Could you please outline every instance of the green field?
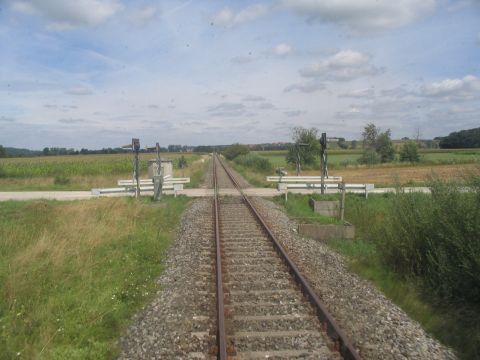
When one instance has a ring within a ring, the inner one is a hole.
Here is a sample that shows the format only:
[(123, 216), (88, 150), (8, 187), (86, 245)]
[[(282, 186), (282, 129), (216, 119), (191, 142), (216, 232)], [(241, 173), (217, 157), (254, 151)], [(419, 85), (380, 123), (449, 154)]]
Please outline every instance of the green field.
[[(480, 149), (459, 149), (455, 150), (447, 149), (420, 149), (420, 165), (458, 164), (480, 163)], [(356, 162), (362, 153), (362, 150), (333, 150), (328, 152), (328, 162), (330, 169), (335, 169), (354, 166), (359, 166)], [(294, 171), (294, 166), (290, 165), (287, 166), (285, 158), (287, 151), (257, 151), (255, 153), (268, 159), (274, 167), (285, 167), (291, 171)], [(397, 161), (391, 164), (399, 166), (406, 166)], [(319, 168), (319, 160), (316, 164), (313, 168)]]
[(158, 289), (156, 279), (162, 270), (165, 251), (172, 241), (179, 218), (189, 201), (182, 196), (175, 198), (165, 196), (159, 204), (148, 200), (136, 201), (130, 198), (109, 198), (70, 202), (39, 201), (29, 202), (4, 202), (0, 204), (0, 359), (110, 359), (116, 356), (118, 338), (133, 314), (149, 301)]
[[(31, 190), (89, 190), (96, 187), (115, 187), (118, 179), (129, 179), (132, 175), (132, 154), (113, 154), (111, 155), (82, 155), (34, 157), (24, 158), (8, 158), (0, 159), (0, 191)], [(165, 153), (161, 158), (173, 160), (175, 176), (186, 176), (191, 177), (191, 183), (186, 187), (197, 187), (205, 169), (206, 163), (202, 158), (202, 154)], [(146, 177), (147, 173), (148, 160), (156, 158), (154, 154), (140, 154), (140, 171), (141, 177)], [(187, 159), (188, 166), (183, 171), (177, 168), (178, 158), (183, 155)]]

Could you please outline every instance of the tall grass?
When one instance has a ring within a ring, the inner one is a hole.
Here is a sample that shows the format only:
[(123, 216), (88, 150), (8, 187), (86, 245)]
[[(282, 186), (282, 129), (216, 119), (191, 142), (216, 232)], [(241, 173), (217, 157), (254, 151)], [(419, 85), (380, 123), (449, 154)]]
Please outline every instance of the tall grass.
[[(427, 331), (457, 351), (461, 358), (467, 359), (480, 358), (480, 167), (477, 172), (468, 175), (463, 183), (456, 183), (435, 179), (429, 181), (433, 194), (407, 193), (372, 195), (367, 199), (361, 196), (347, 194), (345, 218), (356, 226), (356, 241), (333, 240), (328, 243), (333, 248), (348, 257), (351, 269), (372, 281), (389, 297), (398, 304), (412, 317), (421, 323)], [(293, 197), (289, 194), (289, 202), (292, 198), (301, 205), (292, 205), (298, 214), (298, 207), (307, 208), (308, 196), (300, 195)]]
[(131, 317), (157, 290), (155, 279), (161, 271), (165, 250), (171, 242), (178, 219), (188, 201), (185, 197), (164, 197), (161, 203), (138, 202), (128, 198), (113, 198), (76, 202), (5, 202), (0, 205), (0, 359), (109, 359), (115, 356), (118, 336)]
[(472, 192), (464, 192), (462, 187), (458, 184), (436, 180), (429, 182), (433, 194), (413, 194), (401, 193), (393, 199), (382, 228), (374, 237), (386, 264), (396, 272), (402, 275), (419, 277), (431, 291), (447, 301), (475, 304), (480, 298), (480, 176), (472, 176), (466, 184)]
[(234, 160), (236, 164), (256, 170), (262, 172), (268, 173), (273, 171), (273, 167), (269, 160), (263, 157), (261, 157), (253, 153), (247, 153), (249, 154), (241, 155), (237, 156)]
[[(447, 344), (454, 347), (464, 359), (480, 358), (480, 171), (475, 174), (470, 174), (464, 183), (456, 183), (433, 179), (428, 182), (433, 194), (408, 193), (388, 194), (381, 196), (372, 196), (367, 200), (351, 196), (347, 197), (346, 216), (356, 227), (359, 241), (370, 247), (375, 255), (365, 258), (360, 254), (353, 254), (353, 269), (374, 281), (412, 316), (423, 324), (425, 328)], [(351, 248), (351, 245), (343, 244), (343, 247)], [(469, 192), (465, 192), (465, 186), (469, 187)]]

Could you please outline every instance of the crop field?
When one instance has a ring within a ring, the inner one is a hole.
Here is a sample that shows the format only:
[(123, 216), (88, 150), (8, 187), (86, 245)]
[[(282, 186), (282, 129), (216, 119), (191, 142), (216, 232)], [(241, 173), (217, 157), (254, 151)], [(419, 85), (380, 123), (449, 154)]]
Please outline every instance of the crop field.
[[(480, 163), (480, 149), (420, 149), (420, 165), (444, 165), (475, 163)], [(328, 156), (328, 161), (329, 165), (332, 169), (357, 166), (356, 161), (362, 154), (362, 150), (337, 150), (329, 151)], [(257, 151), (256, 154), (269, 159), (273, 166), (278, 167), (286, 167), (287, 165), (285, 159), (287, 151)], [(405, 166), (407, 165), (397, 162), (393, 162), (397, 166)], [(315, 166), (318, 167), (319, 163)]]
[[(464, 174), (476, 170), (480, 165), (480, 149), (461, 149), (455, 150), (429, 149), (420, 151), (421, 160), (418, 164), (404, 163), (397, 161), (389, 163), (368, 166), (359, 164), (355, 161), (361, 156), (361, 150), (333, 150), (328, 154), (329, 174), (336, 176), (342, 176), (345, 181), (353, 183), (373, 183), (379, 186), (391, 186), (397, 183), (415, 185), (421, 185), (432, 176), (452, 180), (461, 180)], [(287, 165), (285, 159), (286, 151), (257, 151), (257, 155), (268, 159), (274, 167), (285, 167), (290, 174), (294, 174), (295, 170), (292, 165)], [(267, 174), (258, 174), (251, 170), (236, 166), (237, 170), (241, 172), (258, 186), (269, 186), (262, 178)], [(302, 175), (319, 175), (319, 162), (315, 166), (306, 168), (302, 171)]]
[[(117, 179), (129, 179), (132, 175), (132, 154), (109, 154), (106, 155), (47, 156), (22, 158), (10, 158), (0, 159), (0, 191), (29, 190), (89, 190), (96, 187), (109, 187), (116, 186)], [(168, 153), (162, 155), (162, 159), (168, 159), (173, 160), (175, 176), (191, 176), (191, 187), (197, 186), (205, 167), (205, 155), (186, 153)], [(155, 154), (140, 154), (140, 177), (147, 175), (148, 160), (155, 158)], [(183, 170), (177, 169), (177, 161), (184, 154), (188, 166)]]

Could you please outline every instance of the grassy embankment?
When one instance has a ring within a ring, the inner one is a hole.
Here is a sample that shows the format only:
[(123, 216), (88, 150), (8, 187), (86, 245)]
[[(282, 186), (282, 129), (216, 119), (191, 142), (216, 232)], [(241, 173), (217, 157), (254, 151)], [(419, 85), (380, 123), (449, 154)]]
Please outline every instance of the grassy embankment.
[[(480, 293), (480, 172), (469, 179), (469, 184), (477, 193), (463, 193), (457, 184), (438, 181), (431, 183), (436, 194), (398, 194), (372, 195), (366, 200), (361, 196), (347, 195), (346, 208), (346, 218), (356, 226), (357, 235), (355, 241), (336, 240), (328, 242), (331, 247), (347, 257), (351, 269), (372, 282), (412, 317), (421, 323), (425, 329), (444, 343), (454, 348), (463, 359), (480, 358), (480, 310), (478, 302)], [(308, 205), (308, 196), (290, 194), (287, 212), (294, 217), (302, 217), (312, 213)], [(283, 204), (283, 197), (277, 197), (276, 201)]]
[[(57, 156), (22, 158), (12, 158), (0, 159), (0, 191), (55, 190), (87, 190), (100, 187), (115, 187), (118, 179), (130, 179), (132, 175), (132, 154), (114, 154), (112, 155), (91, 155)], [(185, 176), (191, 178), (191, 183), (185, 187), (197, 187), (205, 171), (207, 161), (204, 156), (197, 154), (163, 153), (161, 158), (173, 160), (174, 168), (174, 176)], [(140, 154), (140, 171), (141, 177), (146, 177), (148, 160), (154, 158), (154, 154)], [(182, 170), (177, 168), (177, 162), (181, 154), (185, 156), (188, 166)]]
[(188, 202), (185, 197), (164, 197), (160, 203), (154, 203), (142, 198), (140, 202), (130, 198), (110, 198), (73, 202), (36, 201), (32, 202), (4, 202), (0, 204), (0, 359), (111, 359), (117, 354), (116, 341), (132, 315), (159, 290), (155, 280), (161, 271), (165, 252), (173, 238), (177, 222)]

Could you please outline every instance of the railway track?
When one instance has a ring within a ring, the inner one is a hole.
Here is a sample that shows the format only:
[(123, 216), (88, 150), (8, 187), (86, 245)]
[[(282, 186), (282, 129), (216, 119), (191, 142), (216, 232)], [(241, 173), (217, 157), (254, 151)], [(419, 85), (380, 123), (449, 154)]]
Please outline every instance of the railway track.
[[(250, 200), (243, 193), (234, 176), (218, 157), (214, 155), (213, 164), (213, 177), (215, 192), (214, 205), (216, 248), (217, 318), (217, 343), (219, 359), (252, 359), (256, 358), (285, 359), (299, 358), (306, 359), (360, 359), (359, 355), (328, 313), (268, 227)], [(238, 196), (218, 196), (218, 188), (234, 188), (238, 190)]]

